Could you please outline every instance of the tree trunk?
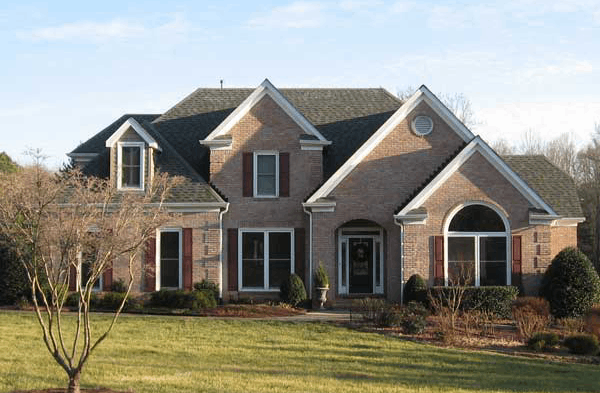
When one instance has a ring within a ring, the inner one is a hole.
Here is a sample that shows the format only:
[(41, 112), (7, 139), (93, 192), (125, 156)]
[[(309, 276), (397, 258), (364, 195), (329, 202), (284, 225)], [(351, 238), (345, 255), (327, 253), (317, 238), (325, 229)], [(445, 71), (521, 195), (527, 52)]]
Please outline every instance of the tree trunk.
[(67, 390), (67, 393), (80, 393), (80, 378), (81, 372), (82, 371), (78, 370), (71, 375), (69, 375), (69, 382)]

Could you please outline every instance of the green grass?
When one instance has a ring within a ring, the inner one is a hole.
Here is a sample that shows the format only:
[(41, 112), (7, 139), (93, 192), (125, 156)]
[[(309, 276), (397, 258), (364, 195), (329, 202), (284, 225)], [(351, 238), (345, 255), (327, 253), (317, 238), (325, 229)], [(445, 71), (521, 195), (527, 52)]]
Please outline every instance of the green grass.
[[(448, 350), (369, 333), (363, 333), (324, 324), (154, 316), (122, 316), (112, 336), (93, 354), (82, 377), (83, 388), (101, 386), (123, 390), (132, 389), (138, 392), (397, 392), (413, 391), (426, 392), (450, 391), (489, 392), (496, 391), (519, 392), (553, 392), (600, 391), (600, 365), (562, 364), (485, 353)], [(64, 386), (67, 382), (64, 373), (51, 358), (42, 342), (39, 328), (32, 313), (0, 312), (0, 391)], [(96, 323), (106, 323), (107, 316), (95, 315)]]

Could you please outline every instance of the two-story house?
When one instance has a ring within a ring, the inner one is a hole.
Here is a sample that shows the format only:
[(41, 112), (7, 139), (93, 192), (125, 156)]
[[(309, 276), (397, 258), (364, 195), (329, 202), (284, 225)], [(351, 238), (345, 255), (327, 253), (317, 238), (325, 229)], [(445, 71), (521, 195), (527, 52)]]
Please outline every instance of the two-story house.
[[(173, 191), (167, 208), (179, 214), (172, 224), (160, 230), (139, 261), (134, 290), (139, 292), (170, 288), (188, 288), (205, 278), (219, 284), (225, 300), (242, 296), (277, 297), (281, 281), (292, 272), (300, 275), (311, 292), (313, 271), (321, 261), (332, 279), (329, 298), (338, 299), (379, 295), (391, 300), (400, 300), (403, 282), (418, 272), (432, 284), (448, 284), (460, 274), (467, 274), (474, 285), (520, 285), (528, 293), (536, 293), (541, 274), (561, 248), (577, 245), (577, 225), (584, 219), (572, 179), (541, 156), (499, 156), (479, 137), (474, 135), (424, 85), (404, 103), (384, 89), (276, 89), (267, 79), (255, 89), (198, 89), (162, 115), (125, 115), (69, 153), (86, 174), (110, 177), (123, 192), (142, 191), (156, 170), (184, 177), (187, 181)], [(125, 268), (117, 260), (105, 281), (126, 277)]]

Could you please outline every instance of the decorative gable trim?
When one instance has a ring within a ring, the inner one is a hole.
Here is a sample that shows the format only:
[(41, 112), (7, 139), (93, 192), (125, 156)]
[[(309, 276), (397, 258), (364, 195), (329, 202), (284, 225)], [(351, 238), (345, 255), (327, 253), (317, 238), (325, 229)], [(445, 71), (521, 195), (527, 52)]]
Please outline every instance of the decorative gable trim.
[(311, 195), (307, 202), (311, 203), (321, 198), (327, 197), (369, 153), (385, 139), (396, 126), (406, 119), (409, 114), (422, 102), (426, 102), (434, 111), (441, 118), (466, 142), (470, 141), (475, 137), (438, 98), (424, 85), (423, 85), (358, 149), (317, 191)]
[(211, 147), (222, 147), (223, 142), (214, 142), (216, 138), (224, 136), (266, 95), (270, 96), (284, 112), (294, 120), (302, 129), (307, 134), (315, 136), (320, 141), (325, 144), (331, 144), (290, 102), (274, 87), (268, 79), (265, 79), (224, 121), (203, 140), (199, 140), (201, 144)]
[(113, 147), (120, 139), (127, 130), (131, 127), (150, 147), (160, 151), (162, 151), (153, 137), (132, 117), (129, 117), (107, 140), (105, 146), (108, 147)]
[(478, 136), (477, 136), (422, 190), (405, 206), (393, 217), (400, 219), (410, 211), (419, 207), (474, 154), (478, 152), (516, 188), (535, 208), (544, 210), (551, 216), (558, 217), (555, 211), (532, 189)]

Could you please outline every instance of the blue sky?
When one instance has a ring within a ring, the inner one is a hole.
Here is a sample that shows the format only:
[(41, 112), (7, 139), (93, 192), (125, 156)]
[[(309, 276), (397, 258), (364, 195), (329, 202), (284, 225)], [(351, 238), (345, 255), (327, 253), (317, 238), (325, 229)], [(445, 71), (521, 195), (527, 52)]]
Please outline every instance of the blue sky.
[(335, 1), (173, 2), (157, 1), (39, 2), (22, 0), (0, 2), (0, 122), (3, 126), (0, 148), (20, 162), (27, 161), (21, 153), (28, 147), (41, 148), (50, 157), (48, 163), (56, 168), (67, 153), (124, 113), (162, 113), (198, 87), (218, 87), (222, 78), (226, 87), (255, 87), (268, 77), (276, 87), (386, 87), (391, 93), (425, 84), (436, 94), (462, 93), (471, 100), (479, 124), (472, 130), (490, 142), (500, 138), (518, 142), (521, 134), (529, 128), (548, 139), (570, 131), (583, 144), (600, 121), (600, 0), (546, 0), (459, 2), (348, 0)]

